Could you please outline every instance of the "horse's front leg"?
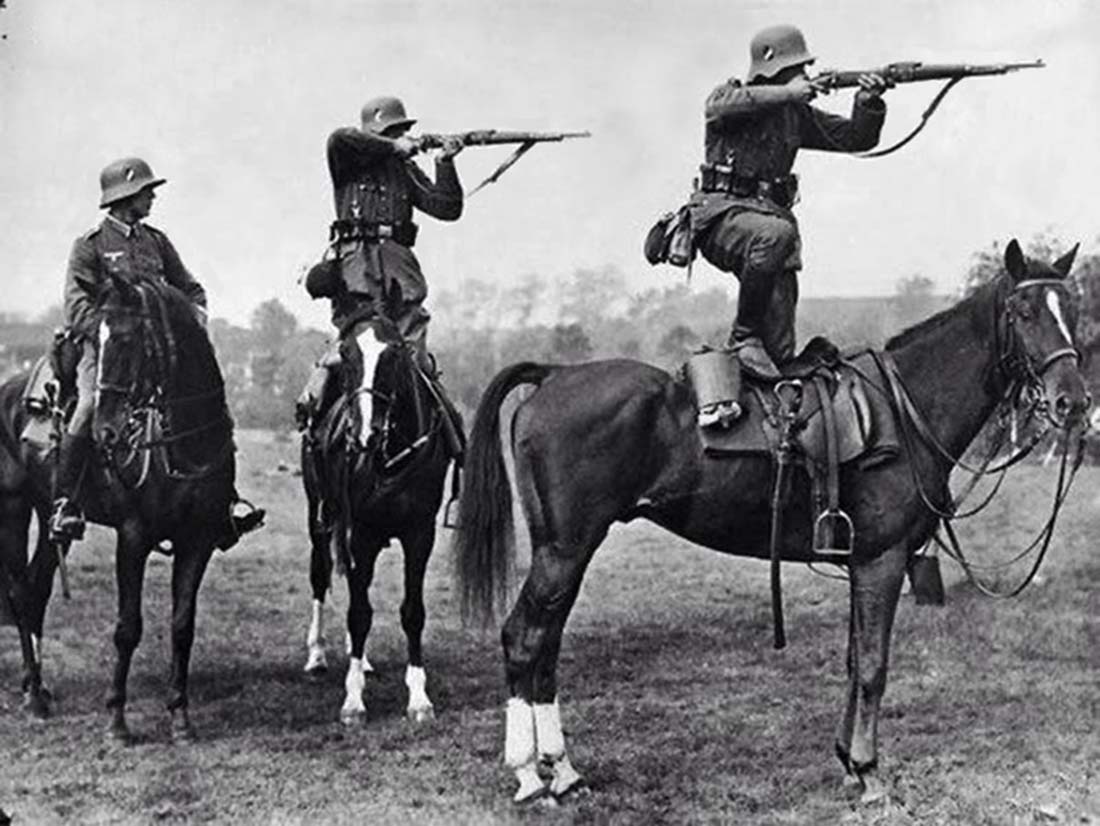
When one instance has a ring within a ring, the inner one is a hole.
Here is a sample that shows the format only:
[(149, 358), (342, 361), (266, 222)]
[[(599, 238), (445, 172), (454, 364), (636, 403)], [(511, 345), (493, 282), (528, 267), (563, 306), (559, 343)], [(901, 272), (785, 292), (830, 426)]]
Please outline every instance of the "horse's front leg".
[(405, 681), (409, 693), (406, 716), (411, 722), (421, 723), (434, 718), (434, 709), (426, 691), (426, 675), (422, 655), (422, 634), (425, 622), (424, 591), (424, 577), (435, 539), (434, 514), (423, 525), (405, 535), (401, 540), (404, 553), (404, 578), (405, 594), (400, 609), (402, 627), (406, 636), (408, 657)]
[(118, 613), (114, 633), (116, 656), (111, 687), (107, 697), (107, 707), (113, 712), (109, 735), (114, 739), (127, 743), (133, 741), (124, 716), (127, 697), (127, 684), (133, 653), (140, 641), (143, 632), (142, 595), (145, 571), (150, 545), (139, 523), (132, 520), (118, 527), (116, 549), (116, 581), (118, 593)]
[(333, 563), (330, 547), (331, 532), (316, 525), (316, 507), (312, 496), (310, 498), (309, 513), (309, 530), (311, 545), (310, 570), (310, 580), (312, 595), (312, 615), (307, 637), (307, 661), (304, 667), (305, 674), (313, 679), (323, 676), (328, 671), (328, 665), (324, 627), (324, 600), (331, 586)]
[(191, 651), (193, 645), (198, 592), (206, 569), (213, 551), (213, 546), (208, 542), (185, 541), (174, 543), (176, 549), (173, 560), (172, 583), (172, 662), (171, 693), (168, 705), (172, 718), (172, 740), (179, 742), (190, 742), (195, 738), (188, 714), (188, 682)]
[(850, 621), (847, 663), (848, 677), (848, 702), (836, 741), (837, 753), (850, 776), (858, 780), (863, 790), (863, 802), (871, 802), (883, 798), (887, 792), (877, 774), (877, 726), (881, 700), (886, 686), (890, 638), (908, 554), (903, 546), (889, 549), (870, 561), (854, 561), (850, 568)]
[(366, 640), (372, 624), (373, 612), (369, 597), (369, 590), (373, 577), (376, 560), (381, 548), (380, 542), (356, 526), (352, 531), (351, 550), (351, 565), (346, 574), (349, 592), (349, 604), (347, 612), (347, 628), (349, 636), (349, 661), (345, 681), (346, 697), (340, 713), (341, 722), (349, 726), (357, 726), (366, 722), (367, 712), (363, 699), (365, 687), (365, 652)]

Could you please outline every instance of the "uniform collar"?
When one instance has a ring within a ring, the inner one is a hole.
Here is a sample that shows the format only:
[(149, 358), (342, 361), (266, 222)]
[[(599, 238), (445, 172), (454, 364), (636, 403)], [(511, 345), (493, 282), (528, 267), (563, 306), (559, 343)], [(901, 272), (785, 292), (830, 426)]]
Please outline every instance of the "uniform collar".
[(142, 225), (140, 221), (134, 225), (130, 225), (118, 219), (109, 213), (106, 213), (103, 225), (111, 228), (115, 231), (127, 238), (129, 238), (138, 233)]

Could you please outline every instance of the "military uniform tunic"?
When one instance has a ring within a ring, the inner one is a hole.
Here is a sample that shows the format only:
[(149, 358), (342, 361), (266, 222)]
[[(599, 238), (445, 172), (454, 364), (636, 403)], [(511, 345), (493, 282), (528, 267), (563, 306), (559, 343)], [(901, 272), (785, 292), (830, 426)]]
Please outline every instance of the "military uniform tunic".
[(206, 308), (205, 291), (185, 267), (174, 247), (164, 233), (144, 223), (129, 225), (108, 214), (100, 224), (75, 241), (69, 257), (64, 295), (64, 310), (67, 327), (83, 342), (77, 369), (77, 404), (69, 424), (69, 434), (83, 434), (89, 427), (93, 409), (96, 362), (96, 303), (99, 293), (112, 274), (133, 284), (145, 280), (171, 285), (180, 290), (198, 307)]
[[(792, 358), (794, 348), (794, 315), (798, 292), (796, 272), (801, 268), (800, 239), (796, 220), (788, 205), (760, 193), (734, 194), (728, 191), (698, 191), (689, 202), (697, 246), (708, 261), (721, 270), (734, 273), (741, 281), (737, 317), (731, 338), (759, 337), (776, 363)], [(775, 95), (783, 87), (746, 85), (732, 79), (718, 86), (707, 98), (705, 109), (705, 162), (731, 168), (733, 177), (750, 185), (754, 182), (773, 182), (790, 174), (799, 148), (844, 152), (863, 151), (876, 146), (887, 109), (881, 98), (856, 94), (850, 119), (796, 101), (776, 102)]]
[(462, 215), (463, 191), (452, 159), (436, 160), (434, 183), (414, 162), (395, 154), (392, 141), (351, 127), (336, 130), (328, 140), (327, 154), (338, 221), (361, 227), (364, 237), (338, 242), (337, 251), (345, 291), (333, 297), (333, 321), (342, 334), (357, 322), (376, 313), (380, 304), (403, 336), (413, 339), (422, 338), (429, 316), (422, 306), (428, 287), (418, 261), (411, 248), (415, 237), (414, 210), (419, 210), (441, 220), (454, 221)]

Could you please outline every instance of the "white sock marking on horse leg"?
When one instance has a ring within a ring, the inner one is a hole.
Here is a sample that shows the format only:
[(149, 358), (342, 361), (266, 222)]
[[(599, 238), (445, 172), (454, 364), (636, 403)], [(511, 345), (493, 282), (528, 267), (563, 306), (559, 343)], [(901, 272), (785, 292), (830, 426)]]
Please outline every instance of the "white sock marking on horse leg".
[(366, 710), (363, 700), (363, 693), (365, 686), (362, 664), (359, 659), (353, 658), (349, 662), (349, 666), (345, 680), (346, 698), (341, 710), (341, 718), (347, 720), (353, 719), (366, 714)]
[(1047, 305), (1055, 319), (1067, 343), (1072, 345), (1073, 339), (1061, 310), (1058, 296), (1054, 290), (1047, 290), (1046, 295), (1046, 301)]
[(409, 697), (407, 709), (409, 716), (431, 716), (433, 706), (426, 692), (426, 673), (423, 668), (410, 665), (406, 667), (405, 682), (409, 692)]
[(566, 750), (560, 715), (560, 707), (556, 698), (554, 702), (549, 704), (535, 704), (533, 708), (537, 746), (539, 759), (551, 763), (553, 775), (550, 785), (550, 791), (557, 796), (565, 793), (579, 784), (582, 779), (569, 760)]
[(537, 766), (535, 742), (535, 720), (533, 710), (530, 704), (518, 697), (511, 697), (506, 704), (505, 764), (515, 772), (519, 787), (514, 797), (514, 802), (521, 802), (541, 793), (544, 785), (537, 772)]
[[(364, 645), (362, 660), (362, 669), (364, 673), (373, 673), (374, 669), (367, 656), (366, 641)], [(345, 632), (345, 653), (350, 657), (352, 650), (352, 646), (350, 633)]]
[(307, 638), (308, 657), (304, 671), (310, 671), (327, 668), (327, 659), (323, 629), (324, 613), (324, 603), (318, 599), (314, 599), (312, 605), (312, 616)]
[(565, 753), (564, 737), (561, 726), (559, 706), (556, 699), (552, 704), (533, 704), (536, 740), (539, 759), (555, 760)]

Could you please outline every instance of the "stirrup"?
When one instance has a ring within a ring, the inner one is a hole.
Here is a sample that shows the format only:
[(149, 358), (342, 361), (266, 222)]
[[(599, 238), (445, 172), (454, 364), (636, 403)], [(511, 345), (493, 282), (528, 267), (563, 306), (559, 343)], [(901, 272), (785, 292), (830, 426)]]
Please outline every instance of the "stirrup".
[[(824, 561), (846, 561), (851, 557), (854, 543), (854, 527), (851, 519), (841, 508), (823, 510), (815, 521), (813, 530), (812, 549), (815, 556), (825, 558)], [(847, 537), (847, 544), (842, 544), (837, 538), (841, 533), (837, 528), (843, 528), (843, 535)]]

